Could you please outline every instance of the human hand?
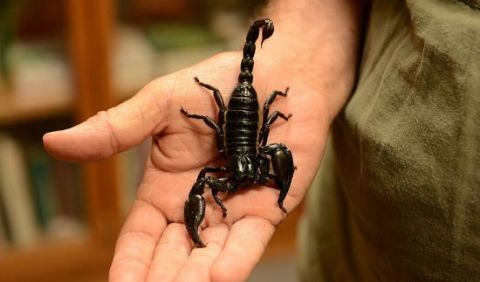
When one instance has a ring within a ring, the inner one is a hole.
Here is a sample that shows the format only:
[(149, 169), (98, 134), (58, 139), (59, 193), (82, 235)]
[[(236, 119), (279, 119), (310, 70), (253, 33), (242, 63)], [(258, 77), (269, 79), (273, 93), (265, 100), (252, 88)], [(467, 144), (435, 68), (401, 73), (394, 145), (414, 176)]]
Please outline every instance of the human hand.
[[(111, 281), (169, 281), (173, 279), (180, 281), (241, 281), (246, 279), (263, 252), (275, 228), (285, 217), (277, 205), (278, 191), (268, 187), (253, 188), (224, 199), (229, 215), (223, 219), (221, 210), (207, 192), (204, 196), (207, 200), (206, 214), (201, 233), (207, 248), (194, 248), (183, 224), (183, 205), (199, 171), (205, 166), (219, 162), (213, 131), (200, 121), (188, 119), (180, 113), (181, 106), (191, 112), (216, 117), (218, 112), (211, 93), (194, 82), (193, 77), (198, 76), (204, 81), (218, 87), (227, 99), (235, 83), (241, 58), (239, 53), (227, 53), (212, 58), (195, 66), (158, 79), (148, 85), (129, 101), (99, 114), (74, 128), (48, 134), (44, 139), (48, 151), (64, 160), (87, 161), (100, 159), (131, 147), (149, 137), (153, 138), (151, 153), (146, 166), (145, 174), (132, 210), (119, 236), (110, 274)], [(288, 122), (278, 121), (272, 127), (269, 142), (281, 142), (287, 145), (293, 153), (297, 170), (290, 190), (285, 201), (285, 206), (289, 212), (299, 203), (311, 181), (320, 160), (328, 124), (321, 103), (311, 101), (313, 95), (291, 80), (289, 96), (278, 98), (271, 107), (294, 115)], [(271, 76), (258, 61), (253, 80), (261, 103), (273, 89), (286, 89), (289, 77)]]
[[(183, 207), (188, 194), (200, 170), (205, 166), (220, 162), (216, 149), (213, 131), (202, 122), (188, 119), (179, 112), (182, 106), (191, 113), (216, 117), (218, 113), (212, 94), (194, 82), (193, 77), (219, 88), (226, 101), (235, 85), (241, 59), (241, 53), (223, 53), (199, 64), (153, 81), (132, 98), (118, 106), (102, 112), (73, 128), (44, 135), (44, 142), (48, 151), (61, 159), (80, 161), (98, 160), (127, 149), (151, 137), (153, 141), (144, 176), (133, 207), (119, 236), (110, 272), (110, 281), (244, 281), (260, 258), (276, 227), (286, 217), (277, 205), (278, 191), (268, 187), (253, 187), (223, 199), (229, 215), (223, 219), (221, 209), (216, 205), (209, 193), (205, 193), (207, 204), (204, 221), (201, 226), (201, 236), (207, 246), (203, 248), (194, 248), (183, 224)], [(329, 124), (345, 102), (352, 87), (356, 56), (356, 32), (350, 25), (337, 25), (337, 21), (345, 17), (334, 17), (329, 20), (319, 17), (327, 27), (318, 26), (318, 31), (303, 33), (301, 21), (308, 19), (302, 11), (294, 20), (290, 16), (283, 36), (273, 36), (255, 56), (254, 83), (261, 104), (273, 90), (290, 89), (288, 97), (278, 97), (270, 109), (294, 114), (288, 122), (281, 120), (272, 125), (268, 143), (283, 142), (292, 152), (297, 169), (284, 204), (289, 213), (298, 205), (312, 181), (322, 157)], [(339, 14), (347, 11), (342, 7), (336, 7)], [(304, 6), (307, 12), (313, 10), (310, 6)]]

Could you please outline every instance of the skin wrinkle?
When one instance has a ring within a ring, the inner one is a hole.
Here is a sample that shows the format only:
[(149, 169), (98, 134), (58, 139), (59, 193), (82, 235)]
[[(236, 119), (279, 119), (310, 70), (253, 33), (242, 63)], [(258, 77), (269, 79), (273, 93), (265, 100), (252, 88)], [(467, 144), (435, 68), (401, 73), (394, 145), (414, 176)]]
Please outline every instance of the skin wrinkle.
[[(227, 272), (222, 269), (236, 263), (231, 261), (230, 256), (225, 257), (226, 255), (235, 254), (236, 259), (253, 258), (257, 261), (259, 260), (266, 246), (269, 239), (273, 235), (274, 227), (266, 220), (253, 217), (249, 217), (237, 222), (233, 225), (229, 235), (226, 240), (225, 245), (226, 249), (221, 253), (214, 263), (214, 268), (212, 268), (210, 272), (214, 281), (238, 281), (239, 277), (232, 272)], [(250, 265), (253, 261), (250, 261), (245, 272), (240, 277), (247, 276), (251, 271)], [(239, 243), (238, 239), (242, 242), (248, 242), (248, 247), (234, 243)], [(246, 232), (245, 227), (249, 227), (250, 230), (255, 227), (256, 232)], [(258, 232), (259, 227), (263, 231)], [(244, 267), (241, 265), (237, 265), (237, 267)], [(254, 234), (257, 234), (263, 237), (259, 237)], [(231, 237), (233, 233), (236, 237)], [(255, 251), (255, 253), (251, 253), (251, 251)], [(238, 234), (239, 231), (242, 234)]]
[[(190, 254), (192, 247), (190, 243), (190, 246), (183, 244), (178, 244), (176, 248), (175, 247), (175, 251), (181, 253), (179, 254), (183, 254), (187, 255)], [(161, 240), (159, 240), (156, 247), (158, 248), (164, 246), (170, 246), (172, 243), (173, 242), (168, 241), (168, 242)], [(184, 229), (184, 228), (183, 224), (179, 223), (171, 223), (168, 225), (179, 225), (180, 228)], [(174, 236), (176, 237), (178, 241), (174, 242), (173, 243), (178, 243), (183, 240), (178, 240), (179, 237), (178, 236)], [(169, 226), (169, 228), (172, 228), (172, 226)]]
[[(181, 264), (179, 268), (182, 268), (185, 263), (185, 261), (188, 257), (190, 254), (191, 247), (187, 247), (183, 244), (179, 244), (175, 248), (174, 247), (172, 260), (163, 262), (171, 265), (172, 266), (176, 266), (177, 264)], [(168, 243), (162, 243), (158, 246), (162, 248), (162, 245), (171, 245)]]
[[(139, 107), (135, 109), (137, 109), (137, 115), (140, 116), (141, 122), (141, 124), (147, 124), (147, 120), (145, 114), (145, 112)], [(152, 131), (149, 133), (152, 134)]]
[[(113, 259), (113, 263), (110, 269), (110, 273), (121, 273), (121, 276), (123, 276), (123, 267), (118, 267), (124, 264), (128, 265), (132, 269), (131, 265), (135, 264), (145, 269), (145, 272), (147, 272), (150, 266), (151, 261), (153, 257), (153, 250), (150, 256), (146, 257), (142, 249), (145, 245), (138, 239), (142, 237), (144, 238), (148, 238), (151, 236), (145, 236), (145, 233), (141, 233), (136, 231), (134, 232), (127, 232), (119, 236), (117, 243), (117, 247), (122, 245), (122, 252), (115, 251), (115, 255)], [(129, 245), (127, 249), (124, 244), (121, 244), (122, 240), (133, 242), (137, 242), (136, 248)], [(156, 239), (153, 244), (156, 245)], [(142, 244), (138, 244), (139, 241)]]
[[(157, 154), (152, 154), (152, 161), (155, 167), (162, 167), (162, 170), (166, 172), (176, 172), (180, 171), (184, 169), (183, 165), (180, 167), (175, 167), (166, 164), (172, 163), (172, 161), (176, 161), (178, 157), (175, 153), (181, 152), (181, 154), (187, 154), (186, 152), (188, 151), (190, 155), (194, 155), (191, 147), (187, 145), (183, 138), (177, 138), (176, 144), (182, 144), (184, 149), (182, 150), (179, 149), (174, 151), (170, 150), (167, 150), (162, 146), (158, 143), (158, 139), (154, 136), (154, 141), (156, 145), (154, 149)], [(198, 160), (197, 165), (200, 163)], [(196, 159), (199, 160), (198, 156)], [(201, 162), (203, 164), (206, 162)], [(194, 166), (192, 163), (192, 167)]]
[[(156, 187), (151, 186), (149, 187), (153, 187), (145, 192), (145, 186), (142, 187), (137, 196), (137, 197), (141, 202), (141, 200), (145, 201), (149, 205), (155, 208), (163, 219), (165, 224), (167, 225), (173, 222), (184, 222), (177, 218), (180, 216), (175, 216), (175, 210), (172, 210), (171, 207), (172, 206), (181, 206), (182, 203), (175, 203), (174, 201), (178, 201), (181, 202), (181, 199), (177, 197), (173, 202), (170, 201), (171, 206), (166, 206), (159, 203), (154, 198), (156, 194), (155, 190), (160, 188), (165, 185), (162, 183), (158, 184), (154, 186)], [(154, 178), (151, 182), (156, 182)], [(167, 196), (169, 195), (164, 195)]]
[(99, 158), (104, 158), (114, 154), (119, 147), (119, 141), (117, 137), (113, 127), (109, 119), (109, 115), (107, 111), (100, 111), (95, 115), (87, 120), (91, 122), (90, 128), (93, 124), (94, 131), (100, 131), (100, 130), (108, 132), (107, 137), (109, 137), (109, 145), (106, 150), (103, 150), (98, 153), (101, 155)]
[[(174, 92), (174, 87), (173, 83), (172, 83), (167, 91), (164, 92), (166, 96), (167, 97), (163, 97), (160, 95), (156, 95), (154, 96), (157, 104), (159, 108), (160, 108), (163, 103), (164, 107), (161, 111), (167, 114), (163, 116), (166, 122), (167, 123), (160, 128), (162, 129), (158, 128), (155, 132), (155, 136), (162, 132), (167, 130), (169, 127), (169, 123), (172, 119), (171, 115), (172, 113), (172, 109), (176, 107), (176, 102), (175, 104), (176, 97), (172, 95)], [(162, 103), (159, 99), (164, 98), (166, 102)], [(177, 79), (177, 77), (175, 74), (174, 78)]]
[[(162, 167), (162, 170), (166, 172), (175, 172), (179, 170), (178, 168), (176, 169), (171, 169), (171, 166), (166, 166), (162, 164), (168, 163), (175, 157), (167, 152), (171, 152), (171, 150), (166, 150), (159, 144), (159, 140), (157, 137), (153, 137), (153, 142), (154, 142), (156, 146), (154, 147), (152, 151), (157, 152), (157, 154), (152, 154), (152, 162), (155, 167)], [(166, 159), (165, 161), (161, 160), (158, 159)]]
[[(152, 194), (154, 190), (151, 185), (147, 185), (148, 182), (144, 182), (139, 189), (142, 189), (142, 193), (137, 193), (136, 196), (136, 200), (138, 204), (144, 203), (144, 204), (149, 206), (158, 212), (158, 214), (164, 219), (162, 220), (166, 222), (166, 220), (164, 214), (152, 201)], [(149, 188), (151, 189), (146, 189)]]
[[(137, 201), (133, 208), (138, 212), (142, 212), (145, 213), (146, 209), (160, 216), (160, 220), (163, 227), (159, 226), (160, 230), (158, 237), (154, 234), (152, 229), (145, 228), (146, 226), (139, 228), (139, 226), (132, 225), (131, 219), (130, 217), (129, 229), (124, 229), (120, 232), (116, 246), (115, 255), (110, 273), (118, 273), (124, 267), (119, 267), (123, 264), (129, 265), (131, 267), (132, 263), (139, 265), (145, 268), (145, 274), (148, 270), (154, 254), (154, 247), (157, 243), (159, 238), (161, 237), (166, 226), (166, 220), (162, 213), (153, 205), (148, 202), (140, 200)], [(150, 248), (149, 246), (153, 246), (151, 249), (151, 254), (147, 256), (144, 255), (148, 252)], [(125, 275), (122, 270), (121, 277)], [(130, 244), (136, 241), (135, 245)]]
[[(147, 272), (149, 268), (149, 267), (140, 261), (127, 259), (125, 258), (126, 259), (121, 259), (116, 261), (115, 263), (116, 268), (110, 268), (109, 273), (109, 277), (116, 277), (114, 276), (123, 277), (119, 279), (122, 279), (129, 276), (128, 270), (132, 271), (133, 270), (131, 266), (134, 264), (141, 267), (141, 268), (145, 269), (145, 272)], [(127, 269), (127, 273), (122, 266), (120, 269), (118, 266), (120, 264), (125, 264), (129, 266), (129, 269)], [(125, 281), (129, 281), (131, 280), (127, 280)]]
[[(262, 219), (259, 215), (263, 216), (271, 225), (275, 227), (279, 224), (281, 223), (282, 219), (286, 219), (286, 215), (278, 208), (276, 200), (273, 200), (271, 205), (268, 206), (275, 208), (277, 211), (276, 210), (277, 215), (275, 216), (266, 216), (271, 213), (267, 210), (262, 212), (266, 214), (265, 215), (261, 213), (252, 211), (248, 211), (243, 215), (241, 216), (239, 220), (246, 219), (251, 218), (249, 217), (255, 218)], [(286, 211), (290, 212), (289, 210)]]
[[(158, 264), (164, 267), (155, 269), (158, 271), (148, 273), (147, 281), (158, 281), (158, 278), (166, 279), (169, 278), (174, 279), (174, 274), (170, 273), (169, 270), (175, 268), (180, 269), (182, 268), (191, 252), (192, 245), (182, 224), (172, 223), (165, 228), (164, 232), (165, 236), (160, 239), (155, 247), (151, 267), (159, 266)], [(162, 257), (169, 251), (174, 254), (171, 258), (171, 260), (166, 260)], [(177, 230), (181, 234), (175, 234)]]
[[(147, 205), (148, 207), (152, 208), (161, 216), (162, 222), (162, 223), (166, 225), (166, 220), (164, 216), (163, 217), (163, 212), (154, 205), (148, 200), (142, 198), (141, 195), (143, 193), (139, 193), (137, 196), (137, 204), (141, 205), (142, 203)], [(150, 237), (155, 243), (157, 240), (154, 234), (148, 232), (142, 231), (140, 231), (140, 233), (144, 233), (145, 236)], [(122, 230), (119, 235), (119, 237), (120, 237), (126, 233), (130, 232), (130, 230)]]
[(189, 257), (182, 268), (182, 270), (178, 272), (175, 278), (175, 281), (211, 281), (210, 272), (210, 266), (220, 253), (225, 243), (228, 231), (228, 228), (221, 225), (216, 225), (210, 227), (205, 230), (204, 234), (207, 244), (205, 248), (200, 249), (194, 248)]
[[(155, 246), (157, 242), (157, 240), (151, 233), (141, 230), (127, 230), (129, 231), (124, 231), (120, 233), (119, 237), (119, 241), (124, 240), (129, 237), (134, 237), (134, 240), (138, 242), (144, 239)], [(136, 257), (136, 255), (134, 255), (139, 253), (134, 251), (140, 249), (138, 248), (131, 248), (129, 249), (133, 252), (124, 253), (129, 255), (126, 257)]]
[(180, 143), (191, 152), (190, 153), (190, 154), (195, 161), (194, 165), (197, 167), (202, 165), (206, 163), (203, 161), (201, 161), (201, 157), (198, 156), (194, 153), (196, 152), (191, 151), (190, 147), (182, 137), (180, 140)]
[[(158, 112), (162, 112), (164, 110), (162, 106), (156, 97), (155, 93), (154, 91), (150, 91), (146, 94), (149, 98), (149, 100), (153, 102), (156, 106), (156, 108)], [(157, 124), (151, 128), (149, 135), (152, 136), (159, 130), (159, 125), (161, 125), (163, 120), (162, 116), (158, 122), (157, 120)], [(145, 116), (142, 110), (143, 109), (140, 109), (140, 113), (142, 116), (142, 122), (145, 124), (149, 122)], [(146, 106), (147, 110), (149, 108), (149, 104)], [(157, 114), (153, 115), (155, 116), (159, 115)]]
[[(241, 218), (250, 221), (254, 220), (255, 221), (263, 222), (262, 226), (260, 227), (264, 227), (261, 229), (273, 234), (273, 229), (281, 222), (275, 223), (271, 222), (268, 218), (262, 218), (257, 216), (247, 215)], [(260, 237), (256, 236), (256, 234), (250, 233), (248, 233), (258, 241), (262, 247), (262, 250), (266, 248), (268, 242), (263, 242)]]
[[(214, 225), (213, 227), (221, 228), (225, 229), (225, 237), (222, 241), (222, 244), (218, 244), (217, 245), (216, 240), (212, 240), (210, 243), (210, 244), (214, 244), (215, 247), (216, 245), (219, 249), (223, 249), (224, 245), (225, 245), (226, 237), (228, 234), (229, 229), (230, 231), (230, 226), (227, 224), (223, 222), (222, 222)], [(208, 245), (209, 243), (207, 243), (207, 247)]]
[[(213, 249), (213, 251), (217, 250), (220, 251), (223, 247), (225, 243), (226, 236), (229, 229), (229, 226), (225, 224), (219, 223), (220, 224), (215, 224), (207, 227), (203, 231), (204, 236), (209, 240), (205, 242), (206, 244), (206, 248), (209, 249)], [(213, 235), (211, 233), (215, 230), (213, 229), (223, 228), (222, 232), (224, 232), (224, 235), (223, 233), (219, 235), (218, 234), (214, 233)], [(204, 251), (203, 247), (202, 249), (194, 248), (191, 253), (198, 252), (202, 252)], [(216, 238), (210, 238), (214, 235), (217, 235)], [(218, 236), (219, 237), (223, 237), (225, 238), (219, 240)], [(220, 241), (221, 243), (217, 242)]]
[(162, 215), (162, 217), (164, 217), (162, 211), (152, 203), (152, 194), (154, 190), (154, 187), (150, 188), (151, 186), (145, 183), (138, 189), (141, 189), (141, 193), (137, 193), (135, 198), (138, 203), (144, 203), (147, 205), (149, 205), (158, 211), (158, 213)]
[(105, 127), (106, 127), (110, 137), (110, 152), (107, 153), (107, 155), (113, 155), (114, 153), (119, 151), (120, 147), (120, 141), (117, 135), (117, 133), (113, 125), (110, 121), (111, 111), (113, 111), (117, 108), (115, 107), (112, 108), (106, 111), (101, 111), (97, 113), (98, 117), (99, 117), (101, 122), (104, 123)]

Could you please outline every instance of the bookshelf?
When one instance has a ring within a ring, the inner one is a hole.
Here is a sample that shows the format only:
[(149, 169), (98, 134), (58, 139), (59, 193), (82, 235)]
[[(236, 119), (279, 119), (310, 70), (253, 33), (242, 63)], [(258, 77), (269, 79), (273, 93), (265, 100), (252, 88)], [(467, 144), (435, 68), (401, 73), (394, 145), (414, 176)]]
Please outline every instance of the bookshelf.
[[(118, 204), (118, 181), (115, 158), (97, 163), (82, 165), (81, 176), (85, 191), (86, 232), (78, 237), (61, 240), (45, 240), (27, 248), (13, 248), (0, 252), (0, 281), (106, 281), (109, 264), (113, 253), (114, 242), (120, 227), (121, 217)], [(0, 96), (0, 127), (13, 131), (21, 131), (20, 127), (28, 127), (28, 123), (34, 123), (38, 120), (61, 119), (73, 119), (74, 123), (79, 122), (101, 110), (112, 106), (115, 102), (111, 89), (109, 53), (115, 18), (116, 1), (110, 0), (101, 1), (91, 0), (67, 0), (62, 5), (66, 28), (66, 34), (70, 34), (65, 39), (68, 47), (71, 72), (73, 79), (73, 95), (60, 95), (56, 97), (47, 97), (32, 102), (27, 99), (19, 99), (15, 92)]]
[(69, 97), (52, 97), (48, 99), (44, 99), (33, 102), (16, 99), (10, 94), (0, 95), (0, 126), (6, 126), (17, 123), (26, 122), (37, 119), (66, 115), (73, 112), (74, 105), (72, 99)]
[[(69, 70), (73, 79), (73, 93), (31, 101), (27, 99), (17, 99), (14, 92), (7, 95), (0, 95), (0, 129), (7, 129), (14, 132), (27, 131), (40, 120), (48, 125), (43, 128), (58, 129), (82, 121), (102, 110), (106, 109), (129, 97), (136, 91), (130, 90), (117, 93), (113, 74), (115, 65), (112, 56), (112, 45), (116, 42), (113, 34), (121, 28), (117, 20), (119, 0), (68, 0), (62, 2), (67, 37), (64, 38), (68, 50)], [(115, 243), (125, 212), (122, 202), (122, 197), (125, 192), (121, 182), (121, 161), (117, 156), (97, 163), (90, 163), (81, 166), (81, 180), (83, 184), (86, 231), (77, 237), (60, 240), (49, 240), (41, 241), (32, 247), (4, 251), (0, 249), (0, 282), (45, 281), (106, 281)], [(274, 237), (264, 257), (266, 259), (273, 257), (291, 254), (295, 246), (294, 233), (291, 231), (295, 226), (301, 213), (300, 208), (280, 226), (279, 231)], [(189, 1), (167, 1), (176, 5), (162, 7), (167, 14), (182, 11), (182, 17), (188, 17), (198, 7), (188, 8)], [(215, 45), (205, 45), (200, 53), (189, 60), (199, 60), (221, 50), (223, 46)], [(172, 61), (171, 54), (165, 52), (163, 58), (164, 72), (173, 70), (165, 62)], [(192, 54), (186, 48), (180, 57), (185, 58)], [(142, 0), (143, 4), (150, 0)]]

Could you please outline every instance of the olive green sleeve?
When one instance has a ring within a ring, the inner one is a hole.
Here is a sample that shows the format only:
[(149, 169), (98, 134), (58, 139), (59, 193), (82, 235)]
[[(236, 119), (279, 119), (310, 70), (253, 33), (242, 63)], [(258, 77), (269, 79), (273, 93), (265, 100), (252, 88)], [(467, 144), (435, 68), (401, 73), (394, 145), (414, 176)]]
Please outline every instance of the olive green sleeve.
[(307, 211), (300, 228), (300, 266), (302, 281), (425, 281), (436, 280), (461, 281), (480, 280), (480, 9), (476, 1), (431, 1), (374, 1), (372, 7), (356, 89), (348, 103), (332, 125), (332, 148), (327, 154), (318, 177), (308, 196)]

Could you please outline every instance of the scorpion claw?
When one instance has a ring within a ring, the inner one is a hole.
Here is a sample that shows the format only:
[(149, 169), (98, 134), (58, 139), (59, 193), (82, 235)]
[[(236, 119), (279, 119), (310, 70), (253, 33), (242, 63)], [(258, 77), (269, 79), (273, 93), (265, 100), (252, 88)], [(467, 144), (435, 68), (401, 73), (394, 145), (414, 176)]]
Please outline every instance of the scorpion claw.
[(188, 200), (185, 202), (184, 211), (185, 224), (188, 232), (190, 236), (194, 242), (198, 247), (204, 247), (206, 246), (199, 236), (198, 232), (198, 228), (200, 224), (203, 220), (205, 215), (205, 205), (206, 207), (205, 199), (201, 195), (195, 194), (190, 196)]
[(278, 200), (278, 204), (280, 209), (287, 215), (287, 211), (284, 206), (283, 203), (289, 190), (295, 169), (291, 152), (286, 146), (280, 143), (272, 144), (259, 148), (262, 153), (270, 155), (274, 173), (273, 178), (275, 182), (276, 187), (280, 190), (280, 194)]

